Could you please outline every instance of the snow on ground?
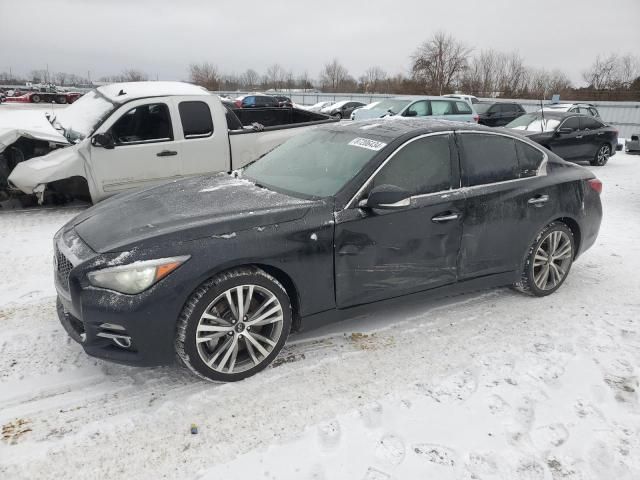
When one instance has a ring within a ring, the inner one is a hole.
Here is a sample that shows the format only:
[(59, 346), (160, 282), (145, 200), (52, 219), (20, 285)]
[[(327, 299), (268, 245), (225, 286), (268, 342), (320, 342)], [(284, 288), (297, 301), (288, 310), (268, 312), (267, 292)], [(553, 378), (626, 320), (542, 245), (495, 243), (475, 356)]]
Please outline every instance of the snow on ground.
[[(237, 384), (215, 385), (201, 381), (176, 368), (135, 369), (88, 358), (67, 336), (56, 320), (51, 275), (51, 234), (79, 209), (0, 213), (0, 479), (54, 478), (346, 479), (624, 479), (640, 479), (640, 274), (640, 157), (618, 153), (606, 167), (595, 170), (604, 183), (603, 199), (605, 216), (598, 242), (574, 266), (568, 280), (556, 294), (539, 300), (503, 288), (435, 301), (407, 303), (293, 338), (272, 368)], [(191, 423), (198, 426), (198, 434), (190, 434)]]

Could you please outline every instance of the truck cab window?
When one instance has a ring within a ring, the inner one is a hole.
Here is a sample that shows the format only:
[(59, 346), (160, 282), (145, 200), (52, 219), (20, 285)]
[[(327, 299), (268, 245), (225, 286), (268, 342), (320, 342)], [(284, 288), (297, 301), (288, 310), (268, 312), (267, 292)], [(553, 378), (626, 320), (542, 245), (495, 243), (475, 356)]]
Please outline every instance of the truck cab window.
[(204, 102), (200, 101), (187, 101), (179, 103), (179, 111), (185, 140), (186, 139), (201, 138), (210, 136), (213, 132), (213, 126), (211, 112), (208, 105)]
[(131, 109), (124, 114), (111, 128), (111, 132), (114, 138), (115, 144), (125, 144), (155, 142), (173, 140), (173, 135), (169, 110), (166, 104), (157, 103), (157, 104), (142, 105)]

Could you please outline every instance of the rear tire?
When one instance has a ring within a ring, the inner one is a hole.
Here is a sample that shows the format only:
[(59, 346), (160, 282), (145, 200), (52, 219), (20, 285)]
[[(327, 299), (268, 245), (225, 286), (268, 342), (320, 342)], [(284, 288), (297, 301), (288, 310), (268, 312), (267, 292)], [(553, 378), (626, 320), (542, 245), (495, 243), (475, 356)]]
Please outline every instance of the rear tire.
[(520, 282), (514, 286), (522, 292), (541, 297), (555, 292), (564, 282), (568, 275), (575, 256), (575, 243), (573, 233), (563, 222), (553, 222), (545, 227), (536, 238), (528, 250)]
[(292, 320), (291, 302), (285, 289), (279, 281), (259, 268), (243, 267), (217, 275), (200, 286), (187, 301), (178, 320), (175, 344), (176, 352), (180, 362), (195, 374), (207, 380), (221, 382), (231, 382), (244, 379), (262, 370), (272, 362), (281, 350), (290, 332)]
[(31, 102), (34, 103), (40, 103), (41, 99), (39, 95), (32, 95), (31, 98)]
[(66, 96), (62, 95), (56, 98), (56, 103), (61, 104), (67, 104), (67, 100)]
[(342, 120), (342, 114), (339, 112), (338, 112), (332, 116), (334, 118), (340, 120)]
[(611, 146), (606, 143), (600, 146), (597, 151), (594, 157), (589, 163), (593, 166), (604, 166), (608, 161), (611, 155)]

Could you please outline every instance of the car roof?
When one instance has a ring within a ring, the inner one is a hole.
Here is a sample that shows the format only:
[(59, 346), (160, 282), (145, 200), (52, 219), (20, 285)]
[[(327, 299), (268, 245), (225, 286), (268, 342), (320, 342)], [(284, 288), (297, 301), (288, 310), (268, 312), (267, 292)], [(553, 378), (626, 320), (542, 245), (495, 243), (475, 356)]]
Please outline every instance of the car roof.
[(541, 117), (544, 113), (544, 118), (552, 118), (561, 119), (574, 116), (578, 117), (591, 118), (595, 118), (590, 115), (581, 114), (574, 112), (559, 111), (547, 110), (543, 111), (545, 112), (540, 111), (527, 113), (531, 115), (536, 115)]
[(210, 95), (210, 93), (202, 87), (184, 82), (158, 81), (146, 81), (142, 82), (131, 82), (115, 83), (98, 87), (97, 90), (111, 101), (117, 103), (123, 103), (140, 98), (157, 97), (176, 95)]
[(404, 117), (392, 116), (383, 118), (348, 122), (342, 122), (329, 125), (323, 128), (328, 130), (340, 132), (348, 132), (365, 137), (374, 137), (388, 143), (400, 137), (407, 135), (418, 135), (443, 131), (458, 131), (467, 130), (493, 132), (495, 129), (474, 123), (453, 121), (429, 118)]

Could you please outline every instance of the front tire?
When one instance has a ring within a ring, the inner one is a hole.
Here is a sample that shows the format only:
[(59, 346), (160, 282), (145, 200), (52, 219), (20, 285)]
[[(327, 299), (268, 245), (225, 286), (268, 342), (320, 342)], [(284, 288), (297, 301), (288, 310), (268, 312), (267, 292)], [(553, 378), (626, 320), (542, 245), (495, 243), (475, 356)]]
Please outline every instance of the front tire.
[(608, 161), (611, 155), (611, 146), (605, 143), (600, 146), (597, 151), (594, 157), (589, 163), (593, 166), (604, 166)]
[(243, 267), (220, 274), (202, 284), (192, 295), (185, 305), (178, 321), (175, 345), (178, 357), (183, 364), (195, 374), (205, 379), (220, 382), (230, 382), (244, 379), (262, 370), (273, 361), (282, 348), (289, 334), (292, 321), (291, 303), (285, 288), (272, 276), (257, 268)]
[(520, 291), (541, 297), (555, 292), (564, 282), (568, 275), (575, 256), (575, 243), (572, 231), (563, 223), (553, 222), (544, 228), (530, 247), (526, 258), (521, 280), (516, 286)]
[(343, 118), (341, 113), (339, 112), (338, 112), (333, 115), (333, 118), (340, 120), (342, 120), (342, 118)]
[(41, 99), (39, 95), (32, 95), (31, 98), (32, 103), (40, 103)]

